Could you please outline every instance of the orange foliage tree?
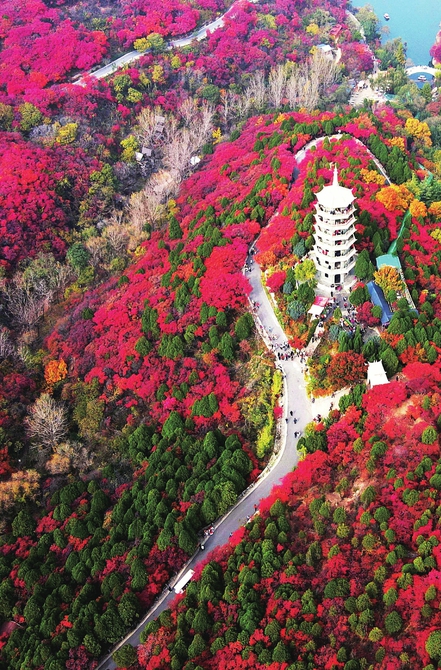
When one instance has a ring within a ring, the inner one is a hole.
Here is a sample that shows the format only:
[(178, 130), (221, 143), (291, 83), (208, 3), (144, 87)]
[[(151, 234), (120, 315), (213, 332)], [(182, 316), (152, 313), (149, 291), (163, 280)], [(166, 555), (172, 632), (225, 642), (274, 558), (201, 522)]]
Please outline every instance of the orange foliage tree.
[(397, 136), (388, 140), (387, 143), (390, 146), (397, 146), (403, 151), (405, 151), (405, 141), (403, 137)]
[(327, 370), (327, 374), (331, 389), (334, 390), (360, 382), (365, 379), (367, 366), (363, 355), (350, 351), (346, 352), (339, 352), (333, 356)]
[(67, 375), (67, 366), (64, 360), (60, 359), (61, 360), (52, 360), (46, 365), (44, 374), (46, 383), (51, 386), (60, 381), (64, 379)]
[(414, 197), (412, 193), (403, 185), (390, 185), (379, 190), (376, 196), (376, 199), (383, 204), (388, 211), (399, 211), (404, 212), (409, 206)]
[(414, 217), (420, 217), (424, 218), (427, 214), (427, 209), (426, 205), (422, 202), (418, 200), (415, 200), (410, 203), (410, 207), (409, 207), (411, 215)]
[(430, 206), (428, 210), (429, 214), (430, 214), (436, 217), (441, 217), (441, 202), (439, 201), (434, 201)]

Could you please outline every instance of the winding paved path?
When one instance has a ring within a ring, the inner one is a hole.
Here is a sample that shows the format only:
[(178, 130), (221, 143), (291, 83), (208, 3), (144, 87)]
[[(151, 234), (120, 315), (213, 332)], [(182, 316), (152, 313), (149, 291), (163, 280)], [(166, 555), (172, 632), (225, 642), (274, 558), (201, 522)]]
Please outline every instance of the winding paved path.
[[(320, 413), (323, 417), (328, 413), (332, 402), (331, 398), (321, 398), (312, 406), (307, 394), (300, 362), (297, 358), (292, 361), (276, 361), (284, 376), (283, 400), (284, 412), (281, 422), (281, 437), (276, 442), (275, 450), (267, 467), (253, 484), (243, 493), (234, 507), (214, 525), (215, 533), (205, 540), (205, 550), (196, 552), (172, 581), (173, 586), (184, 573), (206, 560), (208, 552), (227, 543), (231, 533), (247, 522), (247, 517), (254, 513), (254, 506), (269, 495), (273, 487), (279, 483), (283, 477), (295, 467), (298, 461), (297, 440), (294, 436), (294, 431), (303, 432), (306, 425), (311, 422), (315, 414)], [(251, 285), (250, 301), (260, 305), (253, 313), (257, 329), (265, 342), (269, 347), (274, 343), (281, 344), (286, 341), (286, 336), (276, 317), (272, 306), (263, 287), (260, 266), (252, 260), (251, 271), (246, 275)], [(119, 643), (112, 648), (112, 653), (127, 642), (135, 646), (140, 645), (140, 635), (146, 624), (170, 606), (176, 594), (165, 589), (159, 598), (134, 629)], [(296, 153), (297, 165), (303, 160), (310, 147), (324, 141), (324, 136), (310, 141)], [(96, 670), (114, 670), (116, 666), (109, 653), (99, 664)], [(390, 183), (384, 168), (362, 141), (352, 138), (368, 152), (382, 173)], [(328, 135), (328, 139), (340, 139), (342, 134)], [(336, 395), (335, 404), (345, 391)], [(298, 423), (292, 422), (295, 417)], [(289, 415), (292, 410), (294, 416)]]
[[(170, 49), (175, 48), (181, 48), (191, 44), (194, 40), (201, 41), (205, 39), (208, 34), (223, 26), (225, 17), (239, 5), (241, 4), (241, 0), (237, 0), (233, 4), (224, 14), (205, 26), (203, 26), (185, 37), (168, 40), (166, 48)], [(141, 52), (133, 50), (98, 69), (90, 71), (72, 83), (83, 86), (87, 77), (93, 77), (99, 79), (104, 78), (114, 73), (121, 67), (137, 60), (144, 55), (149, 52), (149, 50)], [(250, 0), (248, 1), (256, 4), (261, 0)]]
[[(311, 405), (306, 393), (304, 380), (299, 360), (277, 362), (284, 375), (284, 416), (281, 422), (282, 432), (279, 451), (275, 453), (266, 469), (252, 486), (243, 493), (239, 501), (224, 517), (215, 524), (215, 533), (206, 540), (204, 552), (198, 551), (171, 583), (176, 584), (180, 576), (206, 558), (207, 552), (223, 545), (229, 541), (229, 535), (247, 522), (247, 516), (254, 514), (254, 505), (258, 505), (260, 500), (268, 496), (271, 490), (298, 462), (298, 457), (294, 435), (294, 430), (303, 431), (307, 423), (312, 420)], [(252, 287), (251, 299), (259, 304), (255, 317), (257, 328), (267, 344), (276, 340), (279, 344), (286, 341), (284, 333), (276, 318), (275, 314), (262, 285), (260, 267), (253, 261), (251, 271), (247, 276)], [(147, 622), (157, 617), (164, 609), (168, 608), (175, 597), (175, 593), (165, 590), (159, 599), (134, 630), (111, 651), (113, 651), (124, 644), (129, 643), (135, 646), (140, 644), (140, 635)], [(104, 658), (98, 666), (97, 670), (109, 670), (117, 667), (109, 655)], [(292, 411), (298, 420), (295, 425), (289, 411)]]

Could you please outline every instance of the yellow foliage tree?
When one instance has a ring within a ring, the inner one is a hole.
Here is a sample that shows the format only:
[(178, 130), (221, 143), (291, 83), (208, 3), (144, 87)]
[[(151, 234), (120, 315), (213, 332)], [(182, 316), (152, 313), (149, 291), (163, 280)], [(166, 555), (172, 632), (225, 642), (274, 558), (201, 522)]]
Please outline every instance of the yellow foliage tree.
[(182, 63), (180, 58), (178, 55), (174, 55), (171, 57), (170, 64), (173, 70), (174, 69), (178, 69), (181, 67)]
[(8, 481), (0, 482), (0, 510), (4, 511), (12, 508), (17, 503), (21, 503), (34, 498), (40, 489), (39, 480), (39, 474), (34, 470), (14, 472)]
[(257, 17), (259, 22), (260, 23), (268, 29), (272, 30), (276, 30), (277, 26), (275, 17), (270, 14), (257, 13)]
[(138, 51), (138, 52), (142, 52), (146, 51), (149, 47), (149, 43), (147, 39), (148, 38), (140, 38), (134, 41), (134, 49)]
[(123, 149), (121, 156), (121, 160), (125, 162), (135, 162), (135, 155), (138, 150), (139, 152), (139, 145), (137, 139), (133, 135), (129, 135), (126, 139), (121, 140), (120, 144)]
[(424, 218), (427, 214), (427, 209), (426, 205), (422, 202), (418, 200), (415, 200), (410, 203), (410, 207), (409, 207), (411, 215), (414, 217), (420, 217)]
[(69, 144), (75, 141), (77, 135), (78, 125), (77, 123), (68, 123), (63, 126), (60, 126), (57, 131), (56, 137), (56, 141), (58, 144), (65, 145)]
[(320, 31), (320, 30), (319, 26), (315, 23), (310, 23), (306, 28), (306, 32), (311, 35), (317, 35)]
[(441, 244), (441, 228), (435, 228), (430, 234), (433, 238)]
[(154, 64), (152, 70), (152, 78), (153, 82), (158, 83), (163, 83), (165, 82), (164, 75), (164, 70), (162, 66), (158, 64)]
[(365, 183), (372, 183), (380, 185), (384, 185), (385, 181), (385, 177), (375, 170), (370, 170), (363, 167), (360, 171), (362, 179)]
[(388, 141), (388, 145), (391, 146), (395, 146), (399, 147), (403, 152), (405, 148), (405, 139), (402, 137), (396, 136), (389, 140)]
[(220, 141), (222, 137), (222, 133), (220, 127), (217, 127), (216, 129), (212, 131), (212, 137), (214, 141), (215, 144), (219, 142)]
[(259, 433), (256, 443), (256, 454), (258, 458), (262, 458), (268, 453), (272, 446), (274, 440), (273, 435), (274, 417), (273, 412), (269, 409), (267, 417), (267, 421)]
[(154, 53), (158, 53), (163, 50), (165, 45), (164, 39), (161, 34), (155, 33), (150, 33), (147, 37), (138, 39), (134, 43), (134, 47), (137, 51), (142, 52), (151, 49)]
[(432, 145), (430, 129), (426, 122), (422, 122), (417, 119), (413, 118), (407, 118), (405, 125), (405, 129), (408, 135), (420, 140), (427, 146), (431, 146)]
[(67, 456), (54, 453), (46, 463), (45, 467), (50, 473), (54, 475), (59, 474), (64, 474), (68, 472), (70, 468), (70, 460)]
[(379, 190), (376, 196), (376, 199), (383, 204), (388, 211), (398, 211), (403, 212), (408, 209), (410, 203), (414, 198), (413, 194), (403, 185), (390, 185)]
[(382, 289), (385, 295), (387, 295), (389, 291), (400, 291), (403, 287), (403, 283), (401, 279), (400, 275), (397, 269), (391, 266), (384, 266), (374, 273), (374, 280), (378, 286)]

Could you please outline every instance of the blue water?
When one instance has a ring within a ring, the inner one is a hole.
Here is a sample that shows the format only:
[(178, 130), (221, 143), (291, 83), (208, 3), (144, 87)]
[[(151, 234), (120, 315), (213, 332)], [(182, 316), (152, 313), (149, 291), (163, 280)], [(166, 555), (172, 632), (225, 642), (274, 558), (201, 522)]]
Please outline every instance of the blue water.
[[(387, 26), (390, 32), (386, 39), (401, 37), (407, 44), (407, 56), (414, 65), (428, 65), (430, 58), (429, 50), (434, 43), (441, 21), (441, 0), (369, 0), (369, 3), (379, 18), (382, 26)], [(390, 14), (390, 21), (385, 21), (383, 17), (384, 13)], [(358, 0), (355, 6), (361, 6), (365, 4), (362, 0)]]

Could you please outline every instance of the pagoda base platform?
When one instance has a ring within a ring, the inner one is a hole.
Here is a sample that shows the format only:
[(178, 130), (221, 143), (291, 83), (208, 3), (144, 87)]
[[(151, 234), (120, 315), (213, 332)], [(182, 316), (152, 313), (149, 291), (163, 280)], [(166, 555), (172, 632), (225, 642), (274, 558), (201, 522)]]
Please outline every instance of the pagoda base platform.
[(322, 295), (326, 297), (331, 297), (339, 295), (346, 295), (350, 293), (353, 287), (357, 282), (357, 278), (352, 274), (348, 274), (343, 282), (337, 285), (333, 284), (327, 284), (323, 282), (319, 279), (315, 291), (317, 295)]

